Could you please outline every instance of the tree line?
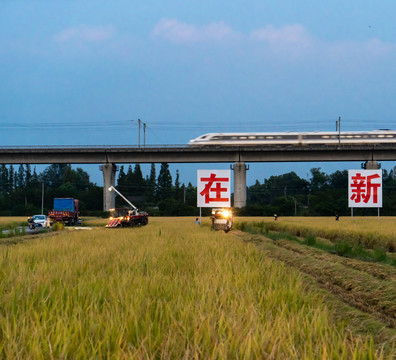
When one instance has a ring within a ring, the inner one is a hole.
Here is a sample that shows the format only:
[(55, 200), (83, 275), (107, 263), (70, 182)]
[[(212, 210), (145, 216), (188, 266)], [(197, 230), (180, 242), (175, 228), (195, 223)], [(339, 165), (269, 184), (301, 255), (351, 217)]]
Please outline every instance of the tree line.
[[(0, 168), (0, 216), (40, 214), (42, 205), (44, 214), (52, 209), (54, 197), (72, 197), (80, 200), (80, 211), (83, 216), (94, 216), (103, 215), (103, 188), (90, 181), (89, 174), (81, 168), (73, 169), (70, 164), (52, 164), (39, 173), (28, 164), (17, 167), (2, 164)], [(247, 187), (247, 207), (234, 210), (238, 215), (270, 216), (276, 213), (281, 216), (312, 216), (349, 215), (348, 200), (348, 170), (327, 174), (319, 168), (311, 168), (309, 179), (300, 178), (294, 171), (278, 176), (272, 176)], [(139, 164), (120, 165), (116, 185), (118, 190), (140, 209), (148, 211), (152, 215), (176, 216), (189, 215), (197, 215), (197, 188), (190, 183), (186, 185), (180, 181), (180, 173), (177, 169), (173, 180), (168, 163), (162, 163), (157, 176), (156, 164), (151, 164), (150, 174), (144, 176)], [(380, 214), (387, 215), (394, 215), (396, 211), (396, 177), (392, 170), (389, 172), (383, 169), (383, 207)], [(355, 215), (377, 215), (377, 209), (357, 209)], [(116, 207), (122, 207), (126, 205), (123, 199), (116, 196)], [(203, 214), (208, 215), (211, 209), (203, 209)]]

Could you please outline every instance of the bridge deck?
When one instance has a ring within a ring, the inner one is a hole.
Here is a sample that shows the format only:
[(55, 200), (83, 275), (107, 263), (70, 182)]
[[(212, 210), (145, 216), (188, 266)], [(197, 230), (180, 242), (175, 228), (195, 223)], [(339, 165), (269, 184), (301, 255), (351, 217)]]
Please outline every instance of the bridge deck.
[(386, 143), (384, 144), (345, 144), (327, 145), (323, 144), (305, 145), (289, 145), (241, 146), (214, 146), (200, 147), (178, 146), (148, 146), (144, 147), (128, 146), (58, 146), (0, 147), (0, 163), (7, 164), (40, 164), (63, 163), (88, 164), (117, 163), (158, 163), (162, 162), (175, 163), (201, 163), (210, 162), (214, 163), (243, 161), (248, 162), (300, 162), (323, 161), (367, 161), (371, 160), (382, 161), (389, 161), (396, 160), (396, 143)]

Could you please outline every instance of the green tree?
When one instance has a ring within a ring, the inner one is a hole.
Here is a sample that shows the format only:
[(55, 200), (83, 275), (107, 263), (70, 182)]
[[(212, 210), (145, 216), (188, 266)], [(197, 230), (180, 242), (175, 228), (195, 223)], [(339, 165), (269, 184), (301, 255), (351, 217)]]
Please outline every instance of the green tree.
[(141, 195), (144, 193), (145, 187), (145, 183), (141, 169), (140, 164), (136, 164), (134, 170), (134, 182), (133, 187), (135, 196), (136, 195)]
[(175, 198), (177, 201), (181, 201), (182, 200), (182, 196), (180, 186), (180, 177), (179, 170), (176, 170), (175, 188)]
[(14, 190), (15, 186), (15, 175), (13, 165), (10, 165), (10, 167), (8, 173), (9, 176), (8, 181), (8, 193), (10, 193)]
[(8, 180), (9, 182), (8, 170), (5, 164), (2, 164), (0, 168), (0, 178), (1, 188), (1, 192), (3, 195), (3, 196), (8, 193)]
[(19, 167), (16, 180), (16, 187), (19, 189), (21, 189), (25, 187), (25, 170), (23, 165), (22, 163)]
[(52, 187), (56, 187), (61, 185), (63, 183), (65, 170), (67, 172), (70, 166), (71, 165), (65, 164), (52, 164), (44, 170), (44, 171), (40, 176), (39, 181), (44, 182), (46, 186)]
[(330, 177), (326, 173), (319, 171), (321, 170), (320, 166), (319, 168), (312, 168), (310, 171), (312, 176), (310, 180), (310, 188), (312, 193), (314, 193), (318, 191), (326, 188), (329, 184)]
[(168, 163), (162, 163), (161, 166), (160, 171), (157, 182), (157, 196), (158, 200), (164, 200), (168, 198), (172, 197), (172, 177), (169, 170), (169, 166)]
[(25, 182), (27, 187), (29, 187), (30, 184), (32, 179), (32, 176), (30, 164), (26, 164), (25, 169)]
[(150, 174), (146, 181), (145, 194), (146, 200), (149, 202), (154, 202), (154, 200), (156, 196), (156, 189), (157, 185), (156, 176), (156, 168), (154, 163), (151, 164)]
[(126, 175), (124, 169), (124, 165), (123, 165), (121, 166), (120, 166), (118, 178), (117, 182), (117, 186), (121, 188), (122, 189), (126, 184)]

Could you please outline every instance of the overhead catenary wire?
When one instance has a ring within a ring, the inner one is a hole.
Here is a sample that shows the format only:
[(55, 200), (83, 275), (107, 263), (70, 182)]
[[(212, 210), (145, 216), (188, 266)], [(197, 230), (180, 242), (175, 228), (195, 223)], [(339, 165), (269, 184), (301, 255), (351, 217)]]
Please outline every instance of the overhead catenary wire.
[[(265, 121), (259, 121), (259, 119), (244, 119), (244, 121), (232, 121), (222, 122), (204, 119), (199, 121), (193, 122), (184, 120), (171, 120), (165, 118), (153, 121), (147, 121), (147, 129), (156, 139), (154, 142), (160, 143), (164, 141), (164, 133), (169, 142), (171, 134), (186, 133), (191, 139), (206, 133), (229, 132), (286, 132), (290, 131), (294, 132), (315, 131), (334, 131), (334, 119), (303, 119), (295, 121), (293, 120), (280, 122), (273, 119), (265, 119)], [(75, 130), (80, 132), (84, 131), (88, 133), (107, 133), (111, 129), (111, 133), (118, 134), (128, 133), (129, 131), (139, 132), (139, 124), (138, 120), (132, 119), (116, 120), (118, 119), (108, 120), (64, 121), (59, 120), (47, 121), (42, 120), (38, 121), (25, 120), (13, 121), (6, 121), (0, 118), (0, 133), (7, 134), (10, 130), (23, 136), (28, 130), (29, 133), (52, 134), (56, 134), (63, 130), (64, 135), (68, 136), (69, 132)], [(387, 128), (392, 128), (387, 121), (368, 119), (350, 119), (346, 118), (343, 120), (344, 126), (344, 131), (361, 130), (373, 130)], [(154, 143), (152, 137), (150, 143)], [(160, 132), (161, 136), (157, 136)]]

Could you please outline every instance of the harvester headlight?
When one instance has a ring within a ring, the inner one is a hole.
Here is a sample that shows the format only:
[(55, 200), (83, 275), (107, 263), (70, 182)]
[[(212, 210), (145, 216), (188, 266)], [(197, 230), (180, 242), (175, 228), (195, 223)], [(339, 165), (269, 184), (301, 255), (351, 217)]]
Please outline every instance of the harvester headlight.
[(109, 220), (113, 220), (113, 217), (110, 217)]
[(224, 217), (228, 218), (230, 214), (231, 213), (227, 210), (223, 210), (222, 215)]

